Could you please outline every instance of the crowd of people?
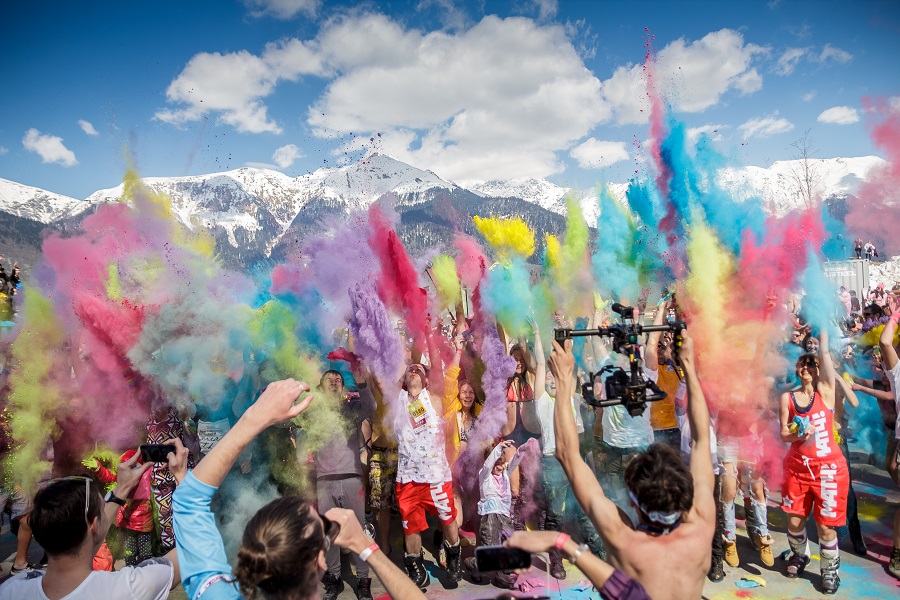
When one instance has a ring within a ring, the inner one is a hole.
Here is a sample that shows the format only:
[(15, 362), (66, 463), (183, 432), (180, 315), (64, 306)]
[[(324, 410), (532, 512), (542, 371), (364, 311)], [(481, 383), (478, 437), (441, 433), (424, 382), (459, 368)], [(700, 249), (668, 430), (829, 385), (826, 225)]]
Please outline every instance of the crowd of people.
[[(861, 311), (864, 329), (835, 317), (838, 340), (806, 324), (802, 299), (791, 295), (784, 304), (784, 354), (795, 366), (734, 419), (715, 409), (711, 418), (694, 363), (694, 345), (689, 330), (653, 331), (640, 340), (639, 375), (667, 394), (635, 415), (620, 404), (599, 408), (584, 395), (609, 401), (603, 366), (614, 364), (617, 356), (607, 338), (594, 335), (575, 352), (570, 339), (545, 351), (546, 334), (530, 319), (530, 334), (514, 340), (495, 324), (475, 324), (458, 305), (455, 317), (435, 330), (453, 352), (407, 345), (401, 382), (382, 381), (354, 352), (354, 339), (345, 337), (318, 382), (264, 381), (250, 359), (232, 379), (231, 399), (217, 412), (206, 407), (187, 418), (166, 404), (151, 414), (145, 433), (146, 443), (170, 445), (167, 462), (152, 462), (133, 449), (122, 455), (89, 451), (76, 466), (48, 446), (54, 466), (29, 498), (7, 472), (2, 499), (19, 542), (10, 580), (0, 588), (0, 598), (165, 597), (180, 581), (191, 598), (336, 598), (345, 589), (341, 553), (352, 554), (356, 597), (372, 599), (372, 571), (393, 598), (420, 598), (430, 584), (423, 536), (434, 527), (433, 554), (448, 587), (463, 579), (515, 590), (518, 576), (512, 569), (483, 574), (474, 556), (464, 558), (463, 546), (506, 546), (549, 555), (548, 574), (564, 580), (563, 558), (578, 566), (604, 598), (699, 598), (706, 578), (716, 583), (741, 562), (736, 543), (736, 501), (741, 491), (749, 538), (768, 568), (779, 551), (768, 529), (767, 486), (780, 483), (790, 549), (784, 575), (797, 579), (811, 562), (805, 521), (815, 520), (820, 548), (821, 591), (832, 595), (840, 586), (839, 535), (849, 534), (855, 553), (867, 553), (851, 484), (846, 430), (854, 427), (852, 408), (874, 396), (889, 432), (885, 468), (898, 483), (900, 365), (895, 340), (900, 313), (898, 293), (880, 288), (886, 299), (881, 305), (871, 293)], [(219, 527), (232, 508), (226, 480), (246, 478), (260, 452), (292, 465), (290, 478), (270, 478), (282, 494), (247, 521), (234, 561), (229, 562)], [(485, 436), (485, 389), (492, 385), (484, 359), (492, 344), (510, 365), (499, 436)], [(314, 403), (332, 406), (343, 421), (323, 445), (310, 452), (293, 421)], [(637, 321), (658, 326), (681, 318), (674, 296), (666, 293), (656, 307), (639, 306)], [(895, 516), (889, 572), (900, 579), (900, 512)], [(584, 325), (607, 327), (613, 315), (599, 301)], [(32, 536), (47, 553), (40, 564), (27, 564)], [(877, 374), (869, 379), (838, 372), (852, 363), (855, 373), (864, 362)], [(400, 548), (390, 534), (397, 513), (403, 534)], [(574, 321), (555, 313), (555, 327), (572, 328)], [(879, 338), (868, 346), (861, 339), (875, 328)], [(8, 355), (2, 373), (7, 394), (10, 363)], [(114, 559), (122, 557), (126, 566), (113, 573)], [(4, 451), (13, 443), (5, 426)], [(396, 403), (385, 397), (396, 389)]]

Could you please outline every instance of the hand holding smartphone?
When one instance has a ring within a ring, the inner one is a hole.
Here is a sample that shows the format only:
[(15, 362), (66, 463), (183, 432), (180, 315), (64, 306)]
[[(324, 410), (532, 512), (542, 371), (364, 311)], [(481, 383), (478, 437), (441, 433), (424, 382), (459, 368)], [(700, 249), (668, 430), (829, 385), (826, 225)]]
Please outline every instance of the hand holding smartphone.
[(164, 463), (168, 463), (168, 454), (175, 451), (174, 450), (173, 446), (162, 444), (143, 444), (139, 448), (143, 462)]

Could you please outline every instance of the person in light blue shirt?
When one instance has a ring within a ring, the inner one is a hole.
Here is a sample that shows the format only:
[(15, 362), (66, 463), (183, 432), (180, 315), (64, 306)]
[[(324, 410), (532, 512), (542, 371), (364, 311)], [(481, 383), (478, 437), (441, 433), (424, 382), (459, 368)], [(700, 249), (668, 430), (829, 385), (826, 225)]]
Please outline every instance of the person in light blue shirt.
[(173, 497), (174, 526), (183, 585), (190, 600), (227, 600), (243, 598), (316, 598), (319, 591), (318, 584), (326, 568), (325, 553), (332, 543), (349, 550), (368, 563), (392, 598), (426, 598), (401, 570), (396, 567), (364, 533), (359, 522), (350, 510), (333, 508), (323, 517), (315, 512), (309, 503), (294, 497), (279, 498), (260, 509), (247, 524), (233, 570), (227, 560), (222, 539), (209, 506), (213, 495), (241, 453), (256, 436), (270, 426), (296, 417), (309, 406), (313, 398), (307, 384), (289, 379), (271, 384), (193, 471), (187, 472), (187, 451), (177, 439), (172, 441), (173, 451), (169, 456), (170, 469), (180, 483)]

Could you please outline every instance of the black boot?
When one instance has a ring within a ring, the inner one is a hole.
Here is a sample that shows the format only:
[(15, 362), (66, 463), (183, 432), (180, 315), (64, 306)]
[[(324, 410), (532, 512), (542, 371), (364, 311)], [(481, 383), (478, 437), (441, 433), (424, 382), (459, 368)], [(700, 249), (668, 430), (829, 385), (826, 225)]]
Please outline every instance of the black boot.
[(706, 578), (715, 583), (721, 582), (725, 578), (724, 567), (724, 560), (722, 556), (716, 556), (714, 553), (711, 560), (711, 565)]
[(445, 540), (442, 547), (446, 550), (447, 564), (446, 568), (451, 582), (459, 582), (462, 578), (461, 549), (461, 545), (458, 540), (456, 545), (452, 546)]
[(557, 580), (561, 580), (566, 578), (566, 572), (562, 562), (562, 557), (559, 551), (554, 549), (549, 551), (550, 567), (550, 575)]
[(324, 584), (324, 592), (322, 596), (322, 600), (336, 600), (340, 594), (344, 589), (344, 584), (339, 576), (335, 576), (326, 572), (322, 579), (322, 583)]
[(404, 559), (404, 563), (407, 573), (410, 578), (420, 589), (424, 590), (430, 582), (430, 576), (424, 564), (424, 555), (421, 551), (418, 556), (416, 555), (405, 554)]
[(371, 592), (371, 578), (357, 578), (356, 596), (358, 600), (374, 600)]
[(848, 520), (848, 526), (850, 537), (855, 553), (861, 556), (867, 555), (867, 547), (861, 532), (859, 520)]

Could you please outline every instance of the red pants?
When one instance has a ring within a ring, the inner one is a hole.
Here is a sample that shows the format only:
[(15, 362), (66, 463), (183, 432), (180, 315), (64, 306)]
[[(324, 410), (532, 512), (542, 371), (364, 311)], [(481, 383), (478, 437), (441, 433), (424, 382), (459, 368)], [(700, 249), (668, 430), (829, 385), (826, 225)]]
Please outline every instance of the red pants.
[(454, 501), (451, 482), (436, 483), (434, 484), (414, 482), (396, 483), (396, 496), (401, 517), (404, 534), (414, 534), (428, 529), (426, 518), (426, 511), (431, 514), (437, 515), (440, 522), (446, 525), (456, 520), (457, 513)]
[(817, 523), (830, 527), (846, 526), (846, 509), (850, 478), (849, 470), (843, 457), (839, 455), (836, 461), (833, 456), (826, 461), (810, 461), (804, 464), (800, 458), (788, 457), (784, 463), (784, 476), (782, 488), (783, 501), (782, 507), (786, 514), (804, 517), (812, 515)]

